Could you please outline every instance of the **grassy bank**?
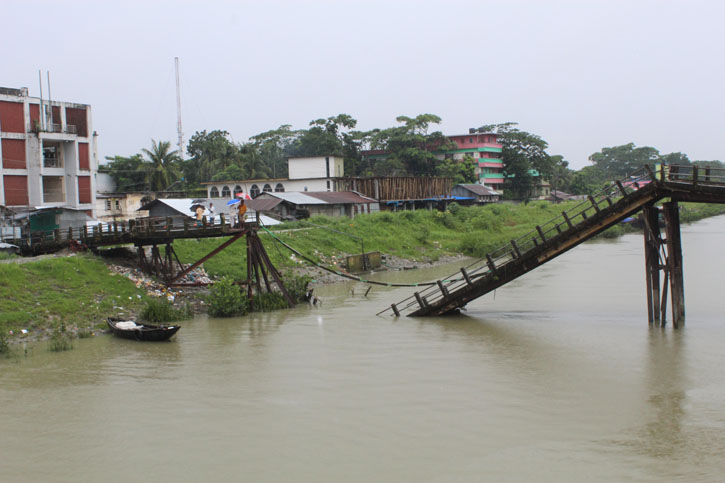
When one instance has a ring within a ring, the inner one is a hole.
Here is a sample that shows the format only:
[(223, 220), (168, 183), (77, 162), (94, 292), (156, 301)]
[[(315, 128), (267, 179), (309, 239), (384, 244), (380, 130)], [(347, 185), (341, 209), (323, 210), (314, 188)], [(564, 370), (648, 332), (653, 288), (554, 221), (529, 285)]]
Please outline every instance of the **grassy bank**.
[[(361, 239), (366, 251), (379, 251), (385, 254), (420, 261), (434, 261), (443, 255), (458, 255), (481, 256), (545, 223), (574, 205), (534, 202), (527, 205), (500, 204), (467, 208), (454, 206), (448, 211), (386, 212), (360, 216), (354, 219), (318, 217), (305, 221), (286, 224), (275, 230), (275, 235), (304, 254), (326, 265), (341, 263), (346, 254), (361, 253)], [(139, 288), (128, 278), (112, 273), (102, 259), (89, 255), (52, 258), (26, 263), (0, 263), (0, 332), (25, 330), (33, 331), (59, 328), (62, 321), (69, 329), (85, 329), (103, 321), (108, 316), (137, 312), (145, 305), (148, 298), (144, 287)], [(206, 272), (215, 277), (228, 276), (234, 279), (245, 279), (246, 251), (244, 240), (240, 240), (205, 263)], [(261, 231), (260, 236), (273, 263), (286, 275), (291, 275), (291, 268), (308, 265), (281, 246), (268, 234)], [(178, 240), (173, 244), (183, 262), (188, 263), (198, 260), (222, 243), (222, 239)], [(682, 203), (681, 222), (689, 222), (725, 213), (725, 205)], [(602, 236), (614, 237), (635, 229), (623, 224), (606, 231)]]
[(87, 328), (124, 308), (128, 310), (137, 310), (145, 302), (145, 291), (136, 288), (135, 284), (125, 277), (112, 274), (102, 260), (91, 255), (52, 258), (22, 264), (8, 263), (0, 264), (0, 329), (17, 333), (22, 329), (30, 331), (53, 328), (64, 322), (66, 327)]
[[(498, 204), (466, 208), (455, 206), (445, 212), (423, 210), (398, 212), (385, 212), (360, 216), (353, 219), (343, 218), (313, 217), (308, 220), (286, 224), (274, 230), (275, 236), (318, 262), (328, 265), (342, 262), (346, 254), (360, 253), (362, 242), (366, 251), (379, 251), (383, 253), (413, 260), (436, 260), (442, 255), (460, 254), (479, 257), (530, 231), (579, 203), (575, 202), (555, 204), (544, 202), (533, 202), (526, 205)], [(239, 241), (204, 263), (205, 268), (211, 276), (229, 276), (237, 279), (244, 278), (246, 251), (244, 241)], [(219, 239), (176, 241), (175, 248), (183, 262), (189, 263), (197, 260), (220, 245)], [(260, 231), (260, 236), (273, 263), (283, 271), (292, 267), (305, 264), (285, 248), (276, 243), (270, 235)], [(725, 205), (682, 203), (681, 221), (685, 223), (725, 213)], [(615, 237), (636, 229), (623, 225), (612, 228), (602, 235), (606, 237)]]

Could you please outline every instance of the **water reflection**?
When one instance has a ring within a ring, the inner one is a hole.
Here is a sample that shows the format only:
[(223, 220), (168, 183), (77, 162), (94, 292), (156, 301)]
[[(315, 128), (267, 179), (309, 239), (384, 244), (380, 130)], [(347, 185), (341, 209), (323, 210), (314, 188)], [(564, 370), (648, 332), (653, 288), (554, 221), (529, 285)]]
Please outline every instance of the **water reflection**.
[(646, 363), (645, 384), (648, 395), (647, 401), (651, 411), (648, 415), (653, 419), (641, 430), (638, 440), (640, 451), (649, 456), (661, 458), (681, 455), (687, 443), (687, 437), (683, 432), (683, 419), (686, 414), (684, 407), (686, 399), (687, 374), (686, 343), (686, 330), (673, 331), (652, 327), (649, 332)]

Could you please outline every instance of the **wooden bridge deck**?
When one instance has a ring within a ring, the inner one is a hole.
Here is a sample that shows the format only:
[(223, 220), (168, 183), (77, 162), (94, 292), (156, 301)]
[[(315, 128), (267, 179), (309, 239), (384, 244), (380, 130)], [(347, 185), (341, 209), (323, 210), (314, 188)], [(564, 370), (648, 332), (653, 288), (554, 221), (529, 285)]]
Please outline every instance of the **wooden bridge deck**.
[(661, 200), (725, 203), (725, 170), (684, 166), (664, 166), (656, 173), (646, 168), (624, 180), (615, 182), (598, 194), (589, 197), (587, 201), (516, 240), (444, 279), (383, 310), (379, 314), (388, 312), (397, 316), (403, 314), (411, 316), (440, 315), (453, 312), (470, 302), (525, 274), (595, 236), (610, 227)]
[(215, 218), (216, 223), (211, 224), (205, 218), (200, 226), (190, 217), (182, 216), (145, 218), (123, 222), (100, 223), (91, 227), (71, 228), (49, 232), (41, 232), (33, 233), (27, 238), (11, 239), (5, 238), (4, 241), (18, 245), (24, 254), (51, 253), (62, 249), (83, 246), (91, 248), (129, 244), (137, 246), (161, 245), (169, 243), (176, 239), (229, 237), (259, 227), (255, 220), (245, 223), (243, 228), (233, 226), (222, 216)]

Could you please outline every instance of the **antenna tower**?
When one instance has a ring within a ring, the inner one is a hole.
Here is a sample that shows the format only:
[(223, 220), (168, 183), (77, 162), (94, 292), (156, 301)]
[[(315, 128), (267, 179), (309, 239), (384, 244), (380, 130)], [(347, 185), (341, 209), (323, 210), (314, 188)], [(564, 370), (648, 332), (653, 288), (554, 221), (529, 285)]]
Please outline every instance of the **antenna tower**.
[(183, 134), (182, 130), (181, 107), (180, 89), (179, 72), (179, 58), (175, 56), (176, 89), (177, 105), (177, 121), (178, 143), (178, 151), (180, 159), (183, 160), (184, 155), (183, 148)]

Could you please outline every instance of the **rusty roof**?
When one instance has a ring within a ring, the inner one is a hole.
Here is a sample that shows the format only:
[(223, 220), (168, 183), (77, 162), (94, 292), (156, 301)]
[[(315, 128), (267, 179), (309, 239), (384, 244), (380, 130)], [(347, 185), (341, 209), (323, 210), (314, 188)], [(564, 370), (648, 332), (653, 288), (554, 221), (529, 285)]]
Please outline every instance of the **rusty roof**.
[(376, 203), (377, 200), (362, 195), (356, 192), (352, 191), (331, 192), (325, 191), (321, 191), (317, 192), (305, 192), (306, 195), (316, 198), (331, 204), (353, 204), (372, 203)]
[(264, 211), (269, 211), (275, 208), (278, 204), (282, 202), (282, 199), (269, 197), (271, 198), (257, 198), (250, 200), (246, 200), (245, 203), (248, 208), (252, 210), (263, 212)]

